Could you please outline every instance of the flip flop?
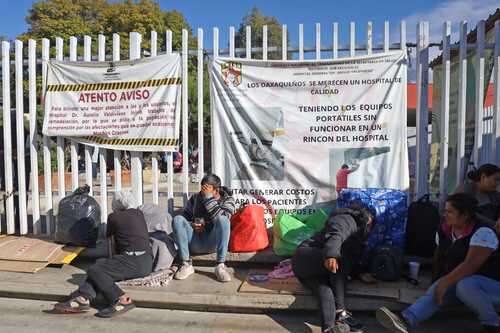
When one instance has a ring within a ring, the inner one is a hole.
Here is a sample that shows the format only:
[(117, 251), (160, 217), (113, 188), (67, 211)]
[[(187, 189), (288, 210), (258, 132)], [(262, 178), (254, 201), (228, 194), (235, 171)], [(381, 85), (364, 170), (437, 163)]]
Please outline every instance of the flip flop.
[(80, 302), (77, 298), (73, 298), (65, 302), (60, 302), (55, 304), (53, 309), (53, 313), (60, 314), (74, 314), (83, 313), (88, 311), (91, 309), (89, 304)]
[(112, 305), (100, 311), (96, 314), (97, 317), (104, 318), (111, 318), (125, 313), (135, 308), (136, 307), (134, 303), (133, 302), (128, 304), (123, 304), (118, 301)]

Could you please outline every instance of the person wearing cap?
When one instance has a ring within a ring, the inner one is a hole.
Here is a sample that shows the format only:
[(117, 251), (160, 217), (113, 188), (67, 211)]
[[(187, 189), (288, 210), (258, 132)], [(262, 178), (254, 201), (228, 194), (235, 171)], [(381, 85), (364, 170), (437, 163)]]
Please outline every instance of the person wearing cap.
[(179, 248), (178, 255), (181, 261), (181, 265), (173, 278), (180, 280), (184, 280), (195, 272), (190, 256), (190, 251), (197, 254), (217, 252), (215, 272), (216, 277), (219, 282), (227, 282), (231, 281), (231, 277), (224, 263), (228, 250), (230, 231), (230, 219), (235, 210), (235, 202), (229, 189), (222, 187), (220, 178), (214, 174), (209, 174), (204, 176), (201, 182), (201, 191), (193, 195), (186, 204), (181, 215), (175, 216), (172, 224), (174, 238)]
[(143, 213), (137, 207), (136, 200), (130, 192), (116, 192), (112, 202), (113, 211), (108, 217), (106, 234), (112, 251), (109, 258), (99, 260), (88, 269), (86, 279), (66, 302), (57, 303), (54, 307), (54, 313), (81, 313), (90, 310), (90, 303), (99, 293), (103, 294), (109, 305), (95, 315), (106, 319), (127, 312), (135, 307), (132, 300), (115, 282), (125, 280), (144, 277), (151, 273), (153, 264), (152, 250), (149, 241), (149, 235)]

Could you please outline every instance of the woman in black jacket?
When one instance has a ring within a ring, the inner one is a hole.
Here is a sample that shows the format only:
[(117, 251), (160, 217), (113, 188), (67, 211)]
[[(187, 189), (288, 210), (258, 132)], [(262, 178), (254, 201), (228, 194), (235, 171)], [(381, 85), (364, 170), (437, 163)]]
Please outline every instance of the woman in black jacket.
[(362, 332), (362, 325), (356, 322), (346, 310), (344, 303), (345, 283), (347, 277), (361, 258), (364, 248), (364, 244), (374, 217), (368, 209), (357, 205), (344, 209), (339, 209), (330, 216), (324, 230), (313, 237), (303, 242), (298, 248), (292, 260), (295, 276), (318, 297), (320, 308), (322, 332), (338, 333), (351, 332)]

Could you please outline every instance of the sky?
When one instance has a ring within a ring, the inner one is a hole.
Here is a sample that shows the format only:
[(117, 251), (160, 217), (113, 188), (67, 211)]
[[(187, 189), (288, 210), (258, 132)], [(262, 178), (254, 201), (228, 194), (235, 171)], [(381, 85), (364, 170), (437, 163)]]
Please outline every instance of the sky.
[[(212, 27), (217, 26), (220, 30), (220, 48), (228, 47), (229, 26), (239, 27), (242, 17), (249, 13), (255, 5), (263, 14), (277, 17), (280, 22), (288, 26), (290, 44), (296, 47), (298, 43), (298, 25), (304, 23), (304, 40), (306, 46), (314, 46), (315, 23), (320, 23), (322, 44), (328, 45), (332, 39), (332, 23), (338, 21), (340, 44), (347, 44), (349, 40), (349, 22), (356, 22), (356, 41), (363, 44), (366, 40), (366, 26), (368, 21), (372, 21), (374, 32), (374, 44), (382, 43), (384, 21), (390, 21), (391, 43), (399, 42), (399, 22), (405, 19), (407, 26), (407, 39), (414, 42), (417, 21), (430, 21), (430, 42), (440, 42), (442, 34), (442, 27), (445, 20), (451, 21), (455, 37), (459, 21), (465, 20), (469, 22), (469, 29), (473, 28), (479, 20), (485, 19), (500, 6), (498, 0), (373, 0), (355, 1), (347, 0), (193, 0), (159, 0), (158, 2), (163, 9), (168, 10), (174, 9), (182, 12), (195, 32), (197, 28), (203, 28), (205, 32), (205, 48), (212, 48)], [(26, 0), (0, 0), (0, 12), (4, 14), (0, 23), (0, 34), (12, 39), (28, 29), (25, 19), (34, 1)]]

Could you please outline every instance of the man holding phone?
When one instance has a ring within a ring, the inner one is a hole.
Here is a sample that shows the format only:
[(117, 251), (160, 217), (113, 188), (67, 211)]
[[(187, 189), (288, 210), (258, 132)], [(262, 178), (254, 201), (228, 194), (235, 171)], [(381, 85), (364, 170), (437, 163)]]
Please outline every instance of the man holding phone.
[(222, 187), (220, 178), (216, 175), (212, 174), (208, 174), (201, 180), (201, 191), (192, 196), (184, 208), (182, 214), (175, 217), (173, 221), (173, 232), (174, 238), (179, 249), (178, 253), (182, 263), (174, 278), (180, 280), (185, 279), (194, 273), (194, 269), (190, 257), (190, 251), (194, 253), (217, 253), (217, 264), (215, 268), (215, 274), (218, 281), (223, 282), (227, 282), (231, 281), (231, 277), (224, 263), (227, 254), (230, 234), (230, 219), (235, 210), (235, 203), (233, 198), (229, 189)]

